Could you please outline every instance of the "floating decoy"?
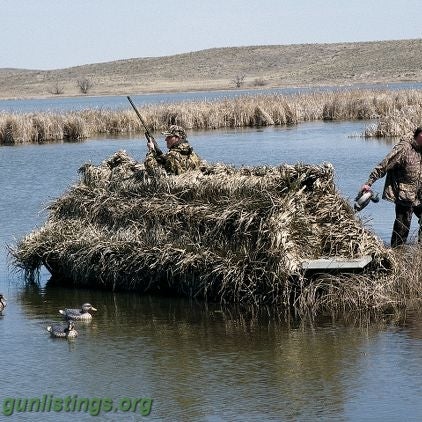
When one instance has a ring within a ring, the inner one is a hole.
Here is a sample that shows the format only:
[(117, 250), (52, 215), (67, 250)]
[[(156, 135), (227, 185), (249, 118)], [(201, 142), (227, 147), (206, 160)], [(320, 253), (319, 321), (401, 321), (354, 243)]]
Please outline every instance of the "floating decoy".
[(59, 310), (59, 313), (64, 316), (68, 319), (77, 320), (83, 320), (87, 321), (92, 319), (92, 316), (89, 311), (97, 311), (97, 309), (93, 307), (90, 303), (86, 303), (82, 305), (81, 309), (69, 309)]
[(6, 298), (2, 295), (4, 294), (0, 294), (0, 314), (3, 311), (7, 304), (6, 303)]
[(47, 327), (47, 331), (49, 331), (52, 337), (63, 338), (73, 338), (77, 337), (78, 333), (75, 328), (74, 326), (74, 322), (72, 320), (68, 320), (67, 325), (59, 324), (53, 325)]

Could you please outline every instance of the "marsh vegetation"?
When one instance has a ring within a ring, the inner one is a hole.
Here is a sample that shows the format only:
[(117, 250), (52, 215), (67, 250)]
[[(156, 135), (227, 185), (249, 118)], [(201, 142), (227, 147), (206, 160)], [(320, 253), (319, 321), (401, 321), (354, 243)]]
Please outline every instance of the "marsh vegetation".
[[(206, 165), (199, 171), (171, 177), (152, 177), (134, 160), (124, 152), (118, 152), (98, 166), (87, 164), (80, 169), (80, 181), (49, 206), (49, 219), (44, 226), (23, 238), (12, 252), (16, 265), (33, 277), (44, 264), (59, 282), (76, 286), (173, 294), (221, 302), (280, 306), (302, 315), (345, 310), (383, 310), (407, 306), (422, 296), (422, 280), (419, 275), (422, 261), (420, 250), (416, 246), (397, 251), (388, 248), (370, 231), (366, 229), (349, 204), (335, 189), (331, 165), (285, 165), (274, 167), (247, 167), (235, 168), (224, 165)], [(312, 274), (304, 272), (301, 263), (304, 258), (333, 257), (357, 257), (370, 254), (374, 260), (362, 274)]]
[[(302, 122), (320, 120), (363, 120), (376, 119), (377, 122), (369, 126), (361, 135), (367, 137), (400, 137), (410, 135), (414, 128), (422, 123), (422, 93), (418, 90), (385, 91), (371, 90), (351, 90), (349, 91), (319, 92), (289, 95), (248, 95), (227, 99), (211, 101), (193, 101), (177, 103), (148, 105), (139, 108), (148, 126), (154, 131), (162, 130), (171, 124), (177, 124), (189, 129), (207, 129), (281, 125), (293, 125)], [(0, 113), (0, 144), (40, 143), (67, 140), (79, 140), (100, 134), (119, 134), (142, 133), (144, 130), (133, 110), (128, 108), (123, 110), (91, 109), (59, 113), (46, 112), (36, 113)]]

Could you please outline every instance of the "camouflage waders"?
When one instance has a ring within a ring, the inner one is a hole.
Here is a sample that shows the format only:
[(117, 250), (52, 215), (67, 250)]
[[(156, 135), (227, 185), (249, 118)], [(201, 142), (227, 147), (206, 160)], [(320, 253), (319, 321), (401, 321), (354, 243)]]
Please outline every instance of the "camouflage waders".
[(407, 239), (409, 232), (413, 213), (417, 216), (419, 221), (418, 240), (420, 243), (422, 235), (421, 222), (422, 209), (422, 205), (416, 206), (417, 207), (408, 206), (396, 203), (395, 207), (396, 215), (393, 227), (393, 231), (391, 239), (391, 245), (393, 248), (401, 245), (405, 243)]

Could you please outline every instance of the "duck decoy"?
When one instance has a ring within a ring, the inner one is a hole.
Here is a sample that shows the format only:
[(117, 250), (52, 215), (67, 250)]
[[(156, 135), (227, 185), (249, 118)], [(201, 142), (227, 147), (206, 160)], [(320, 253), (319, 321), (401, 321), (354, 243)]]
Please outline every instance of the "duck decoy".
[(74, 322), (71, 320), (69, 320), (66, 325), (61, 324), (57, 324), (50, 326), (47, 327), (47, 331), (49, 331), (51, 336), (53, 337), (60, 338), (73, 338), (77, 337), (78, 333), (74, 326)]
[(92, 319), (92, 316), (89, 311), (97, 311), (97, 309), (93, 307), (90, 303), (84, 303), (81, 307), (80, 309), (69, 309), (59, 310), (59, 313), (64, 316), (68, 319), (77, 320), (83, 320), (87, 321)]
[(7, 304), (6, 303), (6, 298), (2, 295), (4, 294), (0, 294), (0, 313), (4, 310)]

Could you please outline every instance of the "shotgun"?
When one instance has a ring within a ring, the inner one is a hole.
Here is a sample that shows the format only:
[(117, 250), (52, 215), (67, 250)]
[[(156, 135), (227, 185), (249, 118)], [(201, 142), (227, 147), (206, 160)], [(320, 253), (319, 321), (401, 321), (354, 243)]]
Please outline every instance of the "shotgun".
[(143, 119), (132, 100), (131, 100), (130, 96), (126, 96), (141, 122), (145, 130), (145, 136), (147, 140), (152, 142), (154, 146), (157, 155), (159, 156), (163, 155), (163, 153), (159, 147), (155, 139), (151, 134), (148, 129)]

